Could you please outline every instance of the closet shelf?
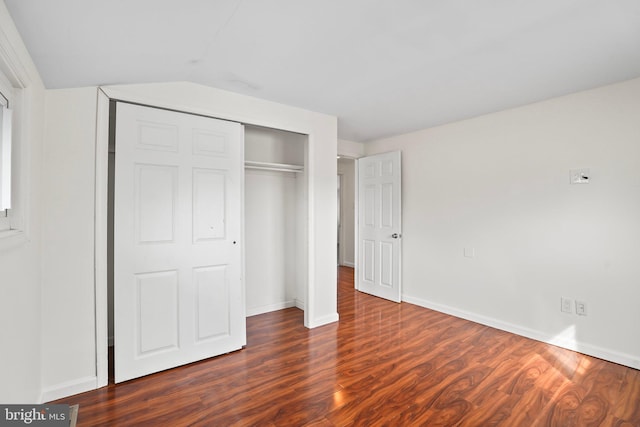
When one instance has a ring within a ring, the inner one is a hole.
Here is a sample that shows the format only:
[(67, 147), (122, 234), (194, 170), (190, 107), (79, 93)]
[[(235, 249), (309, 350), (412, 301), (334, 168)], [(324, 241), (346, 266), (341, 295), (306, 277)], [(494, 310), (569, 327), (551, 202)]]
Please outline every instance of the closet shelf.
[(245, 161), (245, 169), (267, 170), (276, 171), (292, 172), (299, 173), (303, 172), (304, 166), (291, 164), (272, 163), (266, 162), (249, 161)]

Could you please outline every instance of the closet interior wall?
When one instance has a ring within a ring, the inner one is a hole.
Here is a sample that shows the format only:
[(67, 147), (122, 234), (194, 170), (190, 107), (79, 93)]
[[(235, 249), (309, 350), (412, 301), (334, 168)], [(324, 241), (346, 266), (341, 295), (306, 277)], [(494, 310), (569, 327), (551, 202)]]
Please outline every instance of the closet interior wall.
[(308, 136), (284, 131), (245, 125), (245, 284), (247, 317), (294, 306), (304, 309), (306, 282), (306, 174), (304, 169)]

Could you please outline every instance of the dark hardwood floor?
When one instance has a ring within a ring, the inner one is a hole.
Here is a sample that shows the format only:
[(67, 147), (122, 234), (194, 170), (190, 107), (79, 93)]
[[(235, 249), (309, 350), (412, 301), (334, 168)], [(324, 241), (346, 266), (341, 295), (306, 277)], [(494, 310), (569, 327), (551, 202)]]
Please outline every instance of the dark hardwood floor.
[(397, 304), (353, 291), (353, 269), (339, 268), (339, 323), (310, 330), (303, 327), (303, 313), (297, 309), (288, 309), (248, 318), (248, 345), (244, 350), (61, 400), (56, 403), (80, 404), (78, 426), (353, 426), (581, 426), (640, 427), (640, 371), (548, 345), (406, 303)]

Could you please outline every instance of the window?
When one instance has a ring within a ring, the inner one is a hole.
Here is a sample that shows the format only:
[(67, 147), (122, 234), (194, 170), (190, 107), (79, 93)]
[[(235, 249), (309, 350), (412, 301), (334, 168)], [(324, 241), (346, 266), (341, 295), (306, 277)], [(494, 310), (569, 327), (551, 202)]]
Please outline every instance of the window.
[(12, 229), (11, 217), (12, 199), (12, 110), (10, 109), (12, 100), (12, 88), (5, 76), (0, 73), (0, 232)]
[(9, 99), (0, 91), (0, 185), (0, 231), (2, 231), (10, 229), (9, 209), (11, 208), (11, 119), (12, 115), (9, 109)]
[(9, 109), (8, 100), (4, 94), (0, 93), (0, 106), (1, 110), (0, 115), (0, 211), (6, 210), (11, 208), (11, 123), (12, 111)]
[[(30, 188), (32, 172), (30, 163), (32, 147), (38, 150), (41, 146), (41, 134), (43, 125), (44, 91), (37, 72), (23, 46), (18, 34), (12, 28), (1, 28), (0, 33), (0, 95), (0, 159), (0, 252), (12, 249), (29, 241)], [(0, 13), (0, 22), (5, 23), (6, 13)]]

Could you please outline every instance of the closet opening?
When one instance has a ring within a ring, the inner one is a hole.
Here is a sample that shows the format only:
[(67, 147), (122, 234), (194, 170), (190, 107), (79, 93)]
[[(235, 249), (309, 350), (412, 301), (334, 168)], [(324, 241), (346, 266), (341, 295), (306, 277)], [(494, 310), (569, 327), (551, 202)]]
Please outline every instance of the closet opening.
[(305, 309), (307, 282), (307, 176), (306, 171), (308, 135), (250, 125), (245, 125), (245, 202), (244, 206), (245, 226), (245, 284), (247, 317), (290, 307)]

